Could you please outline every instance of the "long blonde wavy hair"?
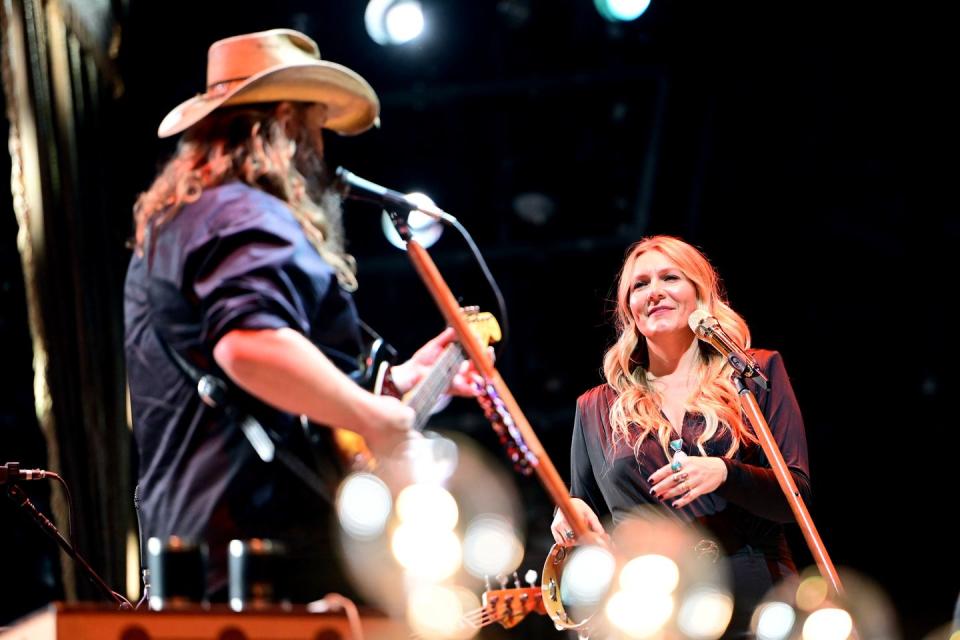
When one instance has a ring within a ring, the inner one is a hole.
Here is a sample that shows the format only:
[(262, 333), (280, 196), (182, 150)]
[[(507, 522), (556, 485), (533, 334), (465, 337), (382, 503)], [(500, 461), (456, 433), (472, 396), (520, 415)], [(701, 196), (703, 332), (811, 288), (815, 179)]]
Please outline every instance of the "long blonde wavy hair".
[(311, 244), (334, 269), (341, 286), (350, 291), (357, 289), (356, 270), (353, 258), (345, 252), (338, 197), (323, 188), (326, 172), (318, 139), (320, 132), (308, 128), (308, 110), (324, 107), (303, 103), (272, 103), (219, 109), (196, 124), (183, 135), (173, 156), (164, 166), (148, 190), (139, 195), (134, 207), (135, 249), (142, 254), (148, 227), (152, 224), (157, 227), (173, 219), (185, 205), (196, 201), (205, 189), (237, 180), (271, 194), (287, 203)]
[[(641, 443), (650, 435), (655, 435), (667, 455), (673, 426), (661, 415), (662, 399), (647, 376), (648, 356), (646, 341), (639, 332), (630, 309), (629, 301), (634, 268), (637, 258), (650, 251), (657, 251), (673, 262), (694, 285), (698, 308), (705, 310), (717, 319), (731, 339), (745, 348), (749, 347), (750, 336), (746, 321), (727, 304), (717, 273), (704, 255), (691, 245), (677, 238), (663, 235), (645, 238), (631, 246), (619, 275), (616, 304), (615, 322), (618, 333), (617, 341), (604, 355), (603, 368), (607, 383), (618, 392), (610, 411), (610, 418), (615, 442), (624, 441), (638, 454)], [(723, 457), (733, 457), (743, 441), (757, 443), (756, 438), (744, 422), (727, 363), (715, 349), (700, 342), (695, 370), (698, 392), (689, 398), (685, 411), (703, 416), (706, 427), (697, 440), (697, 448), (705, 455), (704, 444), (725, 431), (730, 431), (731, 443)], [(631, 425), (637, 425), (631, 434)]]

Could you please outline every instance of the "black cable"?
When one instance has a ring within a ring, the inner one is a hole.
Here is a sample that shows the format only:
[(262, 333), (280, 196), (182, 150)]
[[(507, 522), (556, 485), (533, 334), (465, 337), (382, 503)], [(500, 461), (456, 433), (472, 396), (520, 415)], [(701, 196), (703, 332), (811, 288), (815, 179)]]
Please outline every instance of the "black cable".
[(73, 538), (73, 530), (72, 526), (74, 507), (72, 495), (66, 482), (60, 475), (54, 472), (47, 471), (45, 476), (53, 478), (59, 482), (66, 496), (68, 509), (67, 538), (72, 544), (76, 544)]
[(495, 348), (495, 353), (498, 359), (508, 340), (509, 332), (509, 323), (506, 305), (502, 293), (477, 246), (469, 233), (455, 217), (447, 220), (464, 238), (474, 256), (496, 299), (501, 318), (501, 330), (502, 336), (500, 341)]

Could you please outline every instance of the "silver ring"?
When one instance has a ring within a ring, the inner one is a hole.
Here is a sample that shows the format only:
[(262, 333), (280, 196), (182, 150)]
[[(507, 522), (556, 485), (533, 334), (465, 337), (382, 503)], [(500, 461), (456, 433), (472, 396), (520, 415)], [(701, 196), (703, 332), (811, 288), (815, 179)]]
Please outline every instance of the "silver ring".
[(575, 532), (572, 530), (567, 530), (565, 534), (566, 538), (571, 540), (575, 538), (576, 536)]

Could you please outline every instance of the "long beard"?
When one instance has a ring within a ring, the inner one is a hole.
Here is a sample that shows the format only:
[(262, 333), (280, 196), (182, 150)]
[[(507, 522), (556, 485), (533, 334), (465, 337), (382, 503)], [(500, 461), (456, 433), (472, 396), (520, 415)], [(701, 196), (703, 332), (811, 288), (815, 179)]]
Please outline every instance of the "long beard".
[(322, 219), (314, 221), (324, 233), (328, 247), (337, 253), (342, 255), (345, 251), (345, 235), (343, 223), (342, 198), (332, 187), (333, 179), (320, 152), (311, 144), (300, 140), (294, 158), (294, 165), (305, 181), (306, 196), (319, 209)]

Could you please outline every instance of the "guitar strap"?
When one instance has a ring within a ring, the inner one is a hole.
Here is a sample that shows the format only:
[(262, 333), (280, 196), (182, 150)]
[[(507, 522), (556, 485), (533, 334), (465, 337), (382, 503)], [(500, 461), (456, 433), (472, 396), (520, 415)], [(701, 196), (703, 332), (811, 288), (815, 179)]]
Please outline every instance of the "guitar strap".
[(271, 429), (267, 429), (254, 416), (240, 409), (230, 397), (230, 390), (226, 382), (211, 373), (204, 373), (189, 362), (172, 348), (159, 329), (155, 327), (155, 334), (164, 351), (182, 373), (195, 383), (197, 393), (203, 403), (212, 408), (221, 409), (232, 422), (239, 425), (246, 438), (263, 462), (270, 463), (276, 460), (284, 466), (310, 489), (325, 501), (332, 505), (334, 501), (327, 483), (301, 459), (284, 445), (281, 437)]

